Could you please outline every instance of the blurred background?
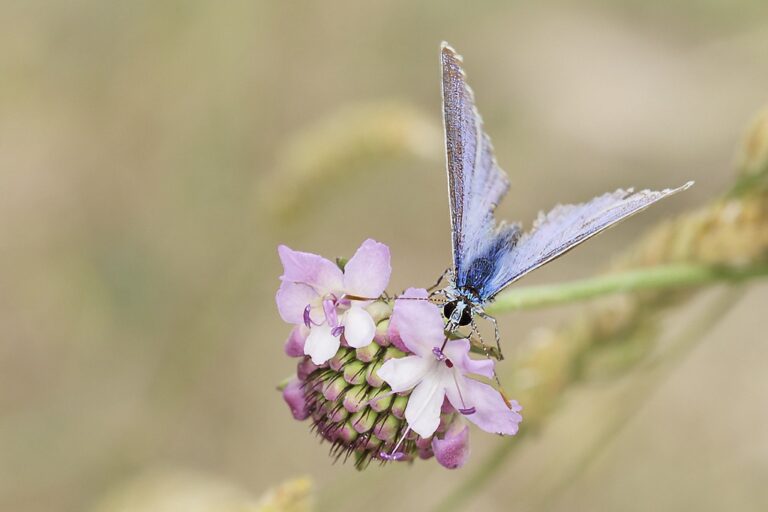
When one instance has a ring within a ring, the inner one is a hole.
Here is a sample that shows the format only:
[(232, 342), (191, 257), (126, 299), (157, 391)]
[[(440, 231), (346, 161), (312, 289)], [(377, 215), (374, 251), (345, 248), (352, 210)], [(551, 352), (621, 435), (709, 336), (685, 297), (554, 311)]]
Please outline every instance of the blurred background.
[[(527, 222), (554, 203), (580, 201), (621, 186), (661, 188), (696, 179), (696, 188), (649, 210), (526, 279), (525, 285), (592, 276), (650, 225), (708, 201), (729, 188), (744, 130), (768, 98), (768, 3), (758, 0), (473, 2), (145, 1), (129, 2), (6, 0), (0, 4), (0, 429), (0, 511), (151, 510), (110, 505), (120, 493), (153, 475), (185, 475), (190, 489), (212, 488), (255, 496), (285, 479), (306, 474), (314, 480), (321, 510), (423, 510), (438, 502), (504, 441), (492, 436), (473, 435), (473, 455), (466, 469), (449, 472), (433, 461), (356, 472), (351, 465), (333, 464), (306, 424), (293, 421), (275, 386), (295, 369), (281, 348), (290, 328), (281, 322), (273, 302), (281, 269), (275, 250), (278, 243), (331, 257), (348, 256), (368, 236), (389, 244), (393, 255), (391, 290), (429, 285), (450, 263), (449, 223), (442, 146), (438, 48), (447, 39), (461, 54), (501, 165), (512, 177), (512, 190), (497, 215)], [(622, 396), (616, 382), (593, 381), (566, 394), (550, 423), (497, 472), (469, 506), (474, 510), (765, 510), (768, 505), (768, 357), (765, 285), (757, 285), (714, 329), (584, 469), (565, 479), (561, 468), (580, 464), (579, 443)], [(572, 307), (500, 317), (505, 344), (511, 354), (535, 328), (564, 322)]]

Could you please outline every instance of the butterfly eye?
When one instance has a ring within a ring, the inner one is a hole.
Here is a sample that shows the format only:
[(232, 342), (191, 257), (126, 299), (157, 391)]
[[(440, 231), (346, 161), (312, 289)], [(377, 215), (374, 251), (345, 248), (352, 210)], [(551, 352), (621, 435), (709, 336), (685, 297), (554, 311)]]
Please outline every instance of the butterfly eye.
[(443, 310), (443, 314), (446, 319), (450, 318), (456, 308), (456, 301), (452, 301), (445, 304)]
[(472, 320), (472, 316), (470, 307), (465, 307), (462, 312), (461, 317), (459, 321), (459, 325), (461, 326), (465, 326), (470, 324)]

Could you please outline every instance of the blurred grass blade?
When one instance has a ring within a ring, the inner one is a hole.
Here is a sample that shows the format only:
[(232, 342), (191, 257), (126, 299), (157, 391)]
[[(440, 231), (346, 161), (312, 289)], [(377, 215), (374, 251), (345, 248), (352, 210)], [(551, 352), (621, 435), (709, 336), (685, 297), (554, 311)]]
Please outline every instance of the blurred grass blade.
[(756, 188), (768, 188), (768, 106), (765, 106), (758, 114), (746, 134), (738, 159), (738, 166), (742, 174), (731, 192), (734, 196)]
[(442, 134), (439, 126), (416, 108), (396, 101), (382, 101), (346, 107), (293, 135), (283, 147), (278, 149), (276, 166), (260, 185), (262, 205), (275, 216), (285, 220), (295, 218), (308, 210), (307, 204), (317, 195), (326, 196), (345, 179), (367, 172), (386, 162), (401, 158), (416, 158), (438, 161), (442, 151)]
[(309, 478), (299, 478), (285, 482), (276, 488), (267, 492), (256, 507), (252, 509), (248, 509), (248, 512), (309, 512), (314, 509), (313, 503), (312, 482)]
[(183, 469), (147, 470), (138, 476), (116, 485), (92, 508), (92, 512), (175, 512), (179, 511), (192, 512), (310, 512), (313, 508), (312, 482), (307, 478), (299, 478), (287, 481), (268, 491), (257, 501), (247, 491), (231, 483), (211, 475)]

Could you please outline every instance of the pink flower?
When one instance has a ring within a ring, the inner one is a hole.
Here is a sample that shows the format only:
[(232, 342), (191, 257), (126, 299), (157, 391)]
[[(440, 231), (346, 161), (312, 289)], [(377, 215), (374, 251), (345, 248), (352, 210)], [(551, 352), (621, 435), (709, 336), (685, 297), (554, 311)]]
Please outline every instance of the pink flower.
[(395, 304), (392, 319), (393, 327), (406, 347), (414, 355), (387, 361), (378, 371), (378, 375), (391, 387), (394, 393), (412, 390), (405, 411), (405, 417), (410, 429), (425, 438), (434, 434), (440, 423), (441, 407), (446, 396), (452, 406), (485, 431), (498, 434), (513, 435), (517, 433), (519, 424), (522, 420), (519, 405), (514, 401), (509, 407), (499, 392), (491, 386), (468, 376), (473, 374), (490, 378), (494, 376), (492, 360), (474, 360), (469, 357), (470, 343), (466, 339), (446, 341), (443, 318), (437, 306), (425, 300), (407, 300), (407, 298), (427, 298), (427, 291), (422, 289), (409, 289)]
[(288, 405), (294, 418), (301, 421), (309, 417), (305, 395), (302, 382), (298, 379), (294, 379), (286, 385), (283, 391), (283, 398)]
[(303, 353), (310, 356), (315, 364), (321, 364), (332, 358), (340, 347), (342, 334), (348, 346), (356, 348), (367, 346), (374, 338), (376, 327), (373, 319), (365, 308), (373, 300), (379, 298), (387, 286), (391, 272), (389, 247), (369, 238), (361, 245), (342, 271), (336, 264), (318, 255), (293, 250), (283, 245), (279, 246), (278, 252), (284, 268), (281, 285), (275, 297), (279, 312), (284, 321), (296, 325), (286, 347), (288, 355), (298, 355), (296, 348), (303, 343)]
[(440, 464), (449, 469), (456, 469), (464, 465), (468, 459), (470, 454), (469, 439), (469, 428), (466, 423), (457, 418), (448, 429), (442, 439), (435, 437), (431, 440), (431, 445), (435, 458)]

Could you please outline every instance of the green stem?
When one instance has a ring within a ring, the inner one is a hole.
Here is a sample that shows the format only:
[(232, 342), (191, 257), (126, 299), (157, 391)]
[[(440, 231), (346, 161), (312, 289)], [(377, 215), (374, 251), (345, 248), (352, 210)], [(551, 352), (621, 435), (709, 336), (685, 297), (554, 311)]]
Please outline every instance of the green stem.
[(513, 289), (501, 294), (487, 309), (488, 313), (495, 314), (518, 310), (537, 308), (562, 304), (618, 293), (654, 289), (673, 288), (704, 285), (720, 281), (725, 282), (736, 282), (757, 277), (768, 276), (768, 265), (733, 267), (696, 264), (671, 264), (645, 268), (553, 285), (532, 286)]

